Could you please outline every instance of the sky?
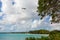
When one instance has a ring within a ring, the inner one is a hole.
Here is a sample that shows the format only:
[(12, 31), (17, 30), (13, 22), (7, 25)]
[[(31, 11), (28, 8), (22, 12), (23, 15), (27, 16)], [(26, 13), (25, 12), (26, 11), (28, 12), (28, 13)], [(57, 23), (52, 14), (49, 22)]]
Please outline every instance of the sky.
[[(50, 24), (51, 17), (47, 16), (43, 19), (41, 20), (39, 15), (38, 17), (38, 12), (36, 12), (37, 10), (38, 4), (38, 0), (0, 0), (0, 32), (23, 32), (33, 30), (45, 29), (48, 30), (57, 30), (55, 29), (60, 30), (60, 29), (59, 25), (60, 27), (60, 23), (56, 24), (58, 23), (52, 24)], [(27, 9), (22, 9), (25, 8)]]

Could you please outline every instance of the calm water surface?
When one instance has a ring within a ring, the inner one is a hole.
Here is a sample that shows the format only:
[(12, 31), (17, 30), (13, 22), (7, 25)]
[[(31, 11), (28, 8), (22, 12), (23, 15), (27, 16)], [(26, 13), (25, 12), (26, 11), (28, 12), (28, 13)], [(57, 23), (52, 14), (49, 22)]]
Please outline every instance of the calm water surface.
[(49, 36), (46, 34), (0, 34), (0, 40), (25, 40), (25, 38), (30, 37), (40, 38), (42, 36)]

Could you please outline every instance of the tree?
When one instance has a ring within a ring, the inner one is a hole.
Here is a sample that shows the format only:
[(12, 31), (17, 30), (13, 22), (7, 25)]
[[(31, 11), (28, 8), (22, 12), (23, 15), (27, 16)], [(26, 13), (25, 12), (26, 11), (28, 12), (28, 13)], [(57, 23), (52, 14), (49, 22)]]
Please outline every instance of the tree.
[(38, 9), (39, 14), (38, 14), (41, 18), (42, 20), (45, 16), (49, 15), (52, 19), (51, 22), (56, 23), (60, 23), (60, 0), (38, 0), (38, 6), (39, 4)]
[(60, 31), (58, 30), (54, 30), (50, 32), (49, 35), (50, 40), (60, 40)]

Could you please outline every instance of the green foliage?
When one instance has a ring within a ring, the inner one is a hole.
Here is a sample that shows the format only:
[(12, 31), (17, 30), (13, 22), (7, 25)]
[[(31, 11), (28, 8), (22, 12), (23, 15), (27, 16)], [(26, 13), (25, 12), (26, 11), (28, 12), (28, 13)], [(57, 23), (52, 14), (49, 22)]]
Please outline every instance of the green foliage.
[(55, 33), (57, 34), (51, 34), (49, 35), (50, 39), (51, 40), (60, 40), (60, 33)]
[(48, 34), (50, 35), (46, 37), (36, 38), (32, 37), (28, 38), (25, 39), (28, 40), (60, 40), (60, 31), (56, 30), (52, 31)]
[(27, 38), (24, 40), (37, 40), (33, 37), (29, 37), (31, 38)]
[(60, 40), (60, 31), (54, 30), (55, 31), (51, 31), (49, 34), (50, 40)]
[(49, 34), (49, 31), (47, 30), (35, 30), (33, 31), (29, 31), (29, 33), (36, 34)]
[(35, 38), (31, 37), (29, 38), (24, 39), (27, 40), (49, 40), (49, 38), (47, 37)]
[[(60, 14), (58, 14), (57, 12), (60, 11), (60, 0), (38, 0), (38, 4), (39, 6), (38, 6), (38, 12), (40, 13), (38, 14), (41, 17), (42, 20), (45, 16), (50, 15), (52, 18), (51, 22), (55, 22), (56, 23), (60, 22), (59, 20), (60, 20), (59, 18), (60, 18), (60, 16), (59, 16)], [(59, 16), (59, 17), (58, 17)], [(58, 19), (57, 18), (58, 18)]]
[(49, 38), (47, 37), (41, 37), (40, 40), (49, 40)]

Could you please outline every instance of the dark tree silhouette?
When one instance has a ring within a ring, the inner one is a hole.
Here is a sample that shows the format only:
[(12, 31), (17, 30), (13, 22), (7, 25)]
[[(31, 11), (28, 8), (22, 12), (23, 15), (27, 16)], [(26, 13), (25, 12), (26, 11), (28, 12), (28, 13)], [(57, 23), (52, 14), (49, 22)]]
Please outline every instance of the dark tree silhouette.
[(54, 23), (60, 23), (60, 0), (38, 0), (38, 6), (39, 4), (38, 9), (39, 14), (38, 14), (41, 18), (42, 20), (45, 16), (49, 15), (51, 18), (52, 16), (52, 18), (51, 22)]

